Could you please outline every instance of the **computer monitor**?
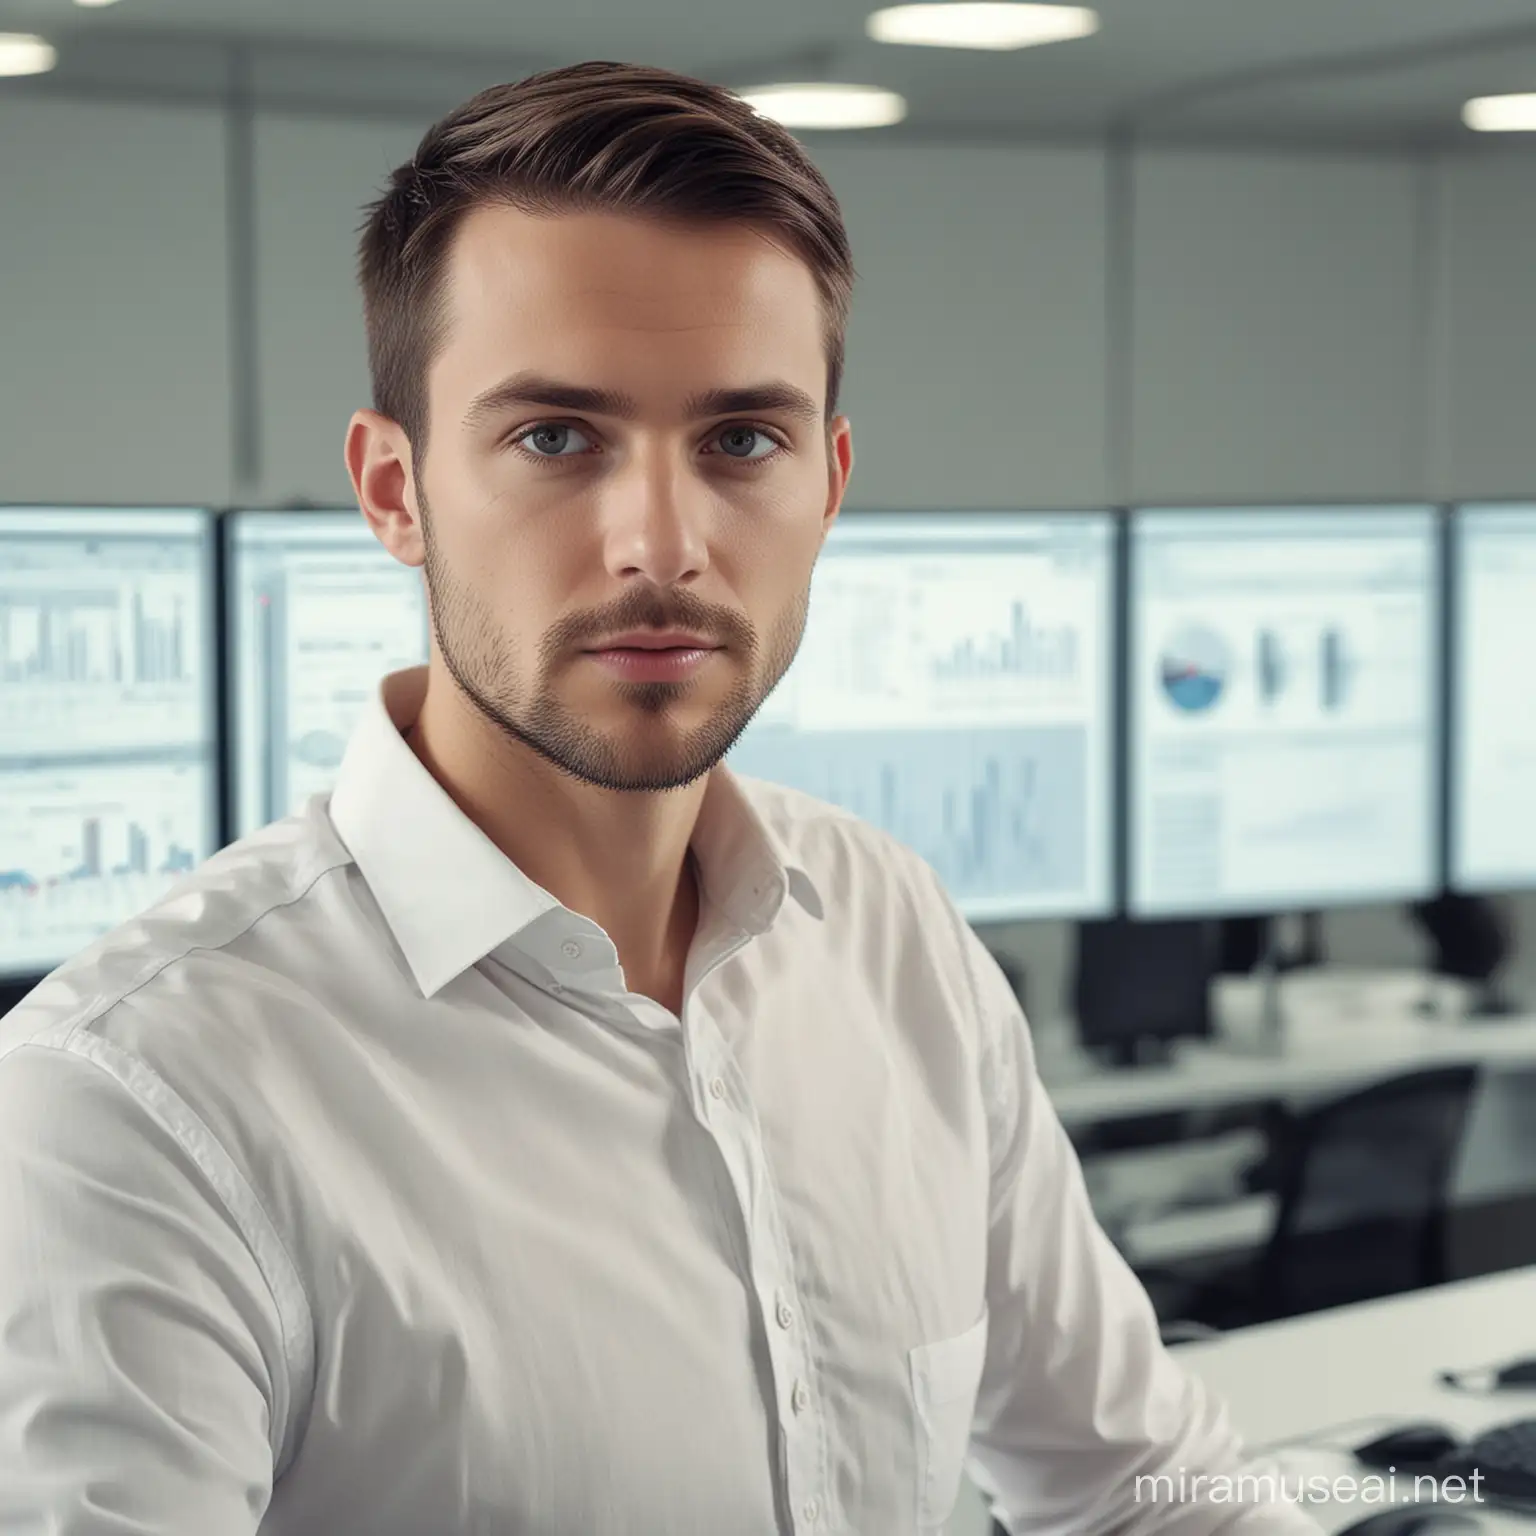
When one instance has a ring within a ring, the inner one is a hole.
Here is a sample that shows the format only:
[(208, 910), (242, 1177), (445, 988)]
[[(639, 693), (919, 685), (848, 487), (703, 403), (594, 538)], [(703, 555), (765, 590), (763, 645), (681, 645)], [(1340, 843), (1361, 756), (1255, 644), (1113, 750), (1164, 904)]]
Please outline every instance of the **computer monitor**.
[(350, 732), (383, 675), (427, 660), (428, 622), (421, 571), (398, 563), (378, 541), (358, 511), (239, 511), (225, 515), (225, 568), (232, 823), (238, 838), (300, 809), (311, 796), (331, 789)]
[(1536, 886), (1536, 688), (1530, 672), (1536, 652), (1536, 505), (1465, 505), (1452, 511), (1451, 779), (1449, 883), (1460, 892), (1487, 892)]
[(817, 562), (803, 642), (795, 661), (728, 757), (735, 771), (799, 789), (862, 816), (915, 850), (934, 867), (960, 911), (973, 922), (1101, 915), (1113, 906), (1112, 789), (1114, 520), (1106, 513), (845, 513), (836, 521)]
[(1136, 916), (1277, 912), (1423, 897), (1439, 885), (1439, 517), (1434, 507), (1308, 507), (1136, 511), (1130, 523), (1128, 613), (1129, 911)]
[(212, 514), (198, 509), (0, 508), (0, 978), (35, 979), (154, 902), (219, 844)]
[(1219, 962), (1214, 924), (1198, 919), (1135, 920), (1117, 917), (1077, 924), (1074, 931), (1071, 1002), (1081, 1044), (1092, 1053), (1105, 1055), (1113, 1065), (1145, 1064), (1162, 1059), (1173, 1042), (1185, 1038), (1202, 1038), (1212, 1034), (1211, 987)]

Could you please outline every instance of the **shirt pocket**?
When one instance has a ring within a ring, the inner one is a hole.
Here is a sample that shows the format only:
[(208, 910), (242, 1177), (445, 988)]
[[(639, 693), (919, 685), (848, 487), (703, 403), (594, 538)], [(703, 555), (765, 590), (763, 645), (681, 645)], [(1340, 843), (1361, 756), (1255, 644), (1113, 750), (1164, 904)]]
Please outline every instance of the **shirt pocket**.
[(917, 1490), (917, 1526), (920, 1531), (941, 1528), (949, 1518), (957, 1501), (987, 1346), (989, 1314), (985, 1305), (979, 1320), (959, 1336), (917, 1346), (908, 1353), (915, 1417)]

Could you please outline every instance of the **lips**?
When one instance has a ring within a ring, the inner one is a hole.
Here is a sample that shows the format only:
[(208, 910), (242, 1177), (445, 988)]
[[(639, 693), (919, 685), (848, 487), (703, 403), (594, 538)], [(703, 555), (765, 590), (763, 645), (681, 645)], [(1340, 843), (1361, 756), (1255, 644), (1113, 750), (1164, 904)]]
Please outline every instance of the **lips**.
[(595, 653), (623, 650), (658, 651), (676, 650), (693, 651), (707, 651), (717, 649), (715, 642), (697, 635), (680, 631), (639, 631), (620, 635), (588, 649)]
[(616, 637), (601, 647), (586, 653), (589, 659), (625, 681), (640, 683), (680, 683), (688, 680), (708, 664), (721, 648), (711, 642), (676, 632), (647, 632)]

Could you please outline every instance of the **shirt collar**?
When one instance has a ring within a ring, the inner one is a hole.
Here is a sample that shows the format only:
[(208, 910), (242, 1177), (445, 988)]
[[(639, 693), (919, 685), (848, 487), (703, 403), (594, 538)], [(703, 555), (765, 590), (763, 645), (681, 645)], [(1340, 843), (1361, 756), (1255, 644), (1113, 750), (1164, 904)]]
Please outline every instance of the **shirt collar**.
[[(370, 698), (348, 744), (328, 805), (332, 823), (363, 875), (424, 996), (433, 996), (449, 981), (553, 911), (567, 912), (553, 895), (531, 880), (468, 818), (407, 745), (400, 733), (416, 718), (426, 693), (427, 667), (420, 666), (386, 676)], [(692, 843), (702, 896), (743, 932), (754, 935), (768, 930), (789, 895), (814, 917), (822, 917), (821, 901), (807, 872), (788, 858), (784, 844), (756, 810), (738, 779), (721, 764), (712, 770)], [(589, 922), (570, 912), (573, 922)]]

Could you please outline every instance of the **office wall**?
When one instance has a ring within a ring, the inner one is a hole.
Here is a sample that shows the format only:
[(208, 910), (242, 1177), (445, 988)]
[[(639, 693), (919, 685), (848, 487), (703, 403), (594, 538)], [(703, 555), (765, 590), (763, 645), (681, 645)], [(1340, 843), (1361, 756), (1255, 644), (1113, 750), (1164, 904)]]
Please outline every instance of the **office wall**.
[(420, 133), (414, 125), (309, 120), (265, 115), (257, 120), (254, 141), (254, 204), (256, 212), (256, 305), (259, 358), (258, 432), (261, 473), (255, 495), (270, 502), (294, 498), (350, 503), (351, 495), (341, 455), (346, 424), (354, 408), (370, 404), (360, 298), (354, 277), (356, 241), (365, 203), (380, 192), (391, 170), (411, 157)]
[(1423, 309), (1417, 287), (1415, 166), (1407, 160), (1290, 158), (1260, 155), (1151, 153), (1137, 160), (1132, 213), (1132, 499), (1153, 502), (1184, 498), (1372, 497), (1422, 493), (1420, 376), (1415, 359)]
[[(1516, 494), (1536, 486), (1536, 440), (1525, 419), (1536, 349), (1536, 289), (1526, 259), (1536, 227), (1536, 159), (1506, 154), (1437, 159), (1148, 150), (1137, 155), (1113, 216), (1106, 154), (1094, 148), (904, 145), (821, 136), (811, 147), (844, 202), (859, 268), (845, 397), (857, 434), (856, 499), (885, 505), (1086, 505), (1140, 499)], [(236, 487), (231, 434), (231, 267), (225, 124), (212, 109), (0, 99), (0, 449), (6, 497), (108, 499), (344, 498), (340, 433), (367, 388), (352, 256), (362, 206), (415, 143), (421, 124), (261, 114), (255, 124), (252, 187), (257, 475)]]
[[(820, 136), (811, 146), (844, 203), (859, 269), (845, 398), (857, 432), (856, 500), (892, 505), (1092, 505), (1114, 500), (1512, 494), (1536, 487), (1536, 448), (1525, 411), (1536, 353), (1536, 290), (1526, 258), (1536, 226), (1536, 159), (1505, 154), (1438, 159), (1143, 150), (1113, 216), (1106, 154), (1094, 148), (908, 145)], [(232, 279), (224, 122), (213, 110), (42, 100), (0, 101), (0, 453), (7, 497), (343, 499), (339, 444), (348, 413), (367, 396), (360, 314), (352, 275), (357, 222), (390, 167), (411, 153), (422, 123), (258, 115), (253, 164), (256, 478), (235, 488), (230, 421)]]
[(845, 407), (853, 421), (856, 463), (849, 496), (855, 504), (900, 507), (1086, 506), (1106, 504), (1111, 494), (1104, 444), (1107, 427), (1106, 160), (1101, 151), (979, 147), (961, 155), (947, 148), (833, 144), (816, 147), (816, 158), (843, 206), (859, 274), (849, 335)]
[(208, 109), (0, 100), (0, 500), (224, 501), (231, 490), (229, 307), (224, 118)]
[(1530, 496), (1536, 484), (1536, 435), (1531, 426), (1536, 390), (1536, 160), (1504, 153), (1483, 157), (1446, 160), (1435, 169), (1434, 200), (1437, 362), (1431, 428), (1439, 454), (1435, 488), (1456, 496)]

